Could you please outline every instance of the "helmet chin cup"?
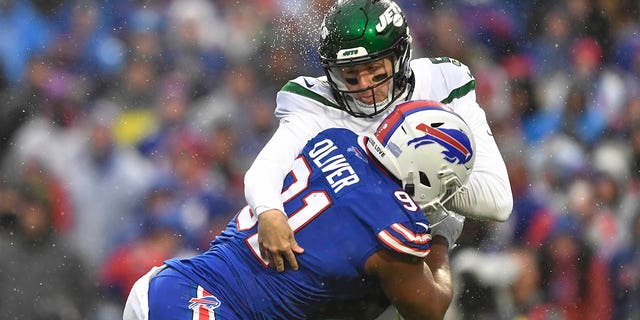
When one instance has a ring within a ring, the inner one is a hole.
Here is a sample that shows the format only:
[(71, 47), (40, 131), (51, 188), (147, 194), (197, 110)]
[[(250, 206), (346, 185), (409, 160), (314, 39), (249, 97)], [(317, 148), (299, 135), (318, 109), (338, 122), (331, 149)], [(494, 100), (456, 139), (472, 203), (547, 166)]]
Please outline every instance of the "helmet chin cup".
[[(376, 101), (375, 98), (371, 104), (364, 103), (356, 98), (355, 94), (365, 91), (371, 91), (371, 95), (375, 97), (374, 89), (384, 83), (380, 83), (370, 87), (356, 92), (352, 91), (337, 93), (342, 96), (342, 100), (343, 106), (347, 112), (356, 117), (371, 117), (379, 114), (392, 104), (393, 94), (393, 83), (390, 83), (387, 96), (383, 101)], [(390, 79), (386, 81), (392, 81)]]
[(352, 96), (351, 95), (351, 100), (352, 98), (355, 106), (350, 109), (356, 109), (358, 114), (358, 112), (365, 115), (369, 115), (373, 114), (374, 115), (379, 113), (377, 110), (389, 105), (390, 96), (380, 102), (376, 101), (372, 104), (367, 104), (359, 100)]

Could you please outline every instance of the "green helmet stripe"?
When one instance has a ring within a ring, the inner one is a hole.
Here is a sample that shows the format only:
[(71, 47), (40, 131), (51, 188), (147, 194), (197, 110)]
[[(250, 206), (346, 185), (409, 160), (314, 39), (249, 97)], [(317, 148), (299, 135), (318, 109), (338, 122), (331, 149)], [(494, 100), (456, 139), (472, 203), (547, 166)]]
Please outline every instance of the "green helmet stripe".
[(327, 106), (342, 110), (338, 105), (334, 103), (320, 95), (314, 92), (299, 84), (292, 81), (288, 81), (282, 88), (281, 91), (289, 92), (303, 96), (309, 98)]
[(446, 104), (450, 103), (455, 99), (460, 98), (464, 96), (470, 92), (475, 89), (476, 84), (475, 80), (470, 81), (464, 85), (451, 91), (448, 97), (440, 101), (441, 103)]

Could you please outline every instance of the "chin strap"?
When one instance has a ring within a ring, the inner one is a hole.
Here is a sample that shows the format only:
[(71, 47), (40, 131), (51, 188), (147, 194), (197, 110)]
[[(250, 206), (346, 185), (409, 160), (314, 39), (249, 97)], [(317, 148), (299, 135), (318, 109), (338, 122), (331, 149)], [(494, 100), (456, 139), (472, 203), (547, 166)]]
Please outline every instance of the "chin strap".
[(415, 184), (413, 183), (414, 181), (414, 173), (413, 171), (409, 171), (407, 175), (407, 181), (411, 181), (411, 183), (406, 183), (403, 187), (403, 188), (407, 194), (413, 198), (415, 195)]

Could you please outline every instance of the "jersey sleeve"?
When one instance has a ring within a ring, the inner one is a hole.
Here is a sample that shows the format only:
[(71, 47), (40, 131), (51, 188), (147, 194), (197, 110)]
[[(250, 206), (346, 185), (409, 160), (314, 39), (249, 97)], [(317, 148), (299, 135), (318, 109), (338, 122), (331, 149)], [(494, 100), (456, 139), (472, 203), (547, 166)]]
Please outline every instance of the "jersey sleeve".
[(314, 124), (302, 117), (291, 115), (281, 120), (278, 128), (269, 141), (263, 148), (245, 174), (244, 180), (245, 188), (245, 197), (249, 205), (257, 215), (269, 209), (277, 209), (284, 212), (281, 196), (284, 178), (291, 169), (293, 162), (309, 139), (319, 131)]
[(377, 235), (378, 239), (386, 249), (400, 253), (407, 254), (422, 258), (426, 256), (429, 252), (431, 236), (428, 231), (427, 224), (410, 224), (397, 222), (381, 230)]
[(272, 137), (258, 155), (245, 175), (245, 198), (252, 209), (258, 214), (270, 209), (278, 209), (284, 212), (281, 196), (284, 178), (291, 168), (293, 162), (308, 141), (321, 131), (329, 126), (326, 119), (331, 117), (329, 109), (339, 109), (333, 100), (327, 84), (323, 77), (317, 78), (301, 76), (288, 82), (277, 94), (275, 116), (281, 120), (278, 128)]
[(327, 98), (326, 88), (320, 78), (299, 77), (288, 82), (277, 94), (275, 116), (280, 119), (279, 127), (257, 156), (245, 175), (245, 198), (252, 209), (258, 214), (270, 209), (278, 209), (284, 212), (281, 196), (284, 178), (291, 168), (293, 162), (307, 142), (323, 129), (323, 123), (319, 120), (325, 117), (322, 113), (327, 107), (331, 107), (332, 102)]
[(403, 254), (407, 254), (421, 258), (426, 256), (429, 252), (431, 239), (429, 223), (420, 209), (412, 200), (407, 193), (392, 186), (395, 182), (389, 181), (376, 184), (372, 179), (368, 184), (366, 193), (359, 195), (360, 199), (364, 197), (366, 201), (361, 200), (356, 204), (351, 204), (357, 207), (358, 220), (362, 223), (369, 226), (375, 236), (378, 247)]
[(448, 97), (453, 99), (448, 104), (466, 121), (473, 133), (476, 147), (475, 162), (467, 184), (467, 192), (456, 194), (448, 206), (455, 211), (479, 218), (486, 218), (499, 221), (506, 221), (511, 214), (513, 203), (511, 189), (506, 167), (490, 128), (484, 111), (476, 101), (475, 86), (475, 80), (467, 66), (460, 64), (464, 71), (456, 73), (460, 79), (457, 83), (462, 85), (460, 92), (465, 94), (455, 98), (456, 94)]
[(280, 118), (284, 118), (292, 114), (303, 114), (310, 115), (325, 116), (328, 109), (341, 109), (335, 101), (331, 93), (329, 86), (324, 77), (317, 78), (301, 76), (287, 82), (278, 93), (276, 100), (277, 104), (275, 112), (276, 117)]

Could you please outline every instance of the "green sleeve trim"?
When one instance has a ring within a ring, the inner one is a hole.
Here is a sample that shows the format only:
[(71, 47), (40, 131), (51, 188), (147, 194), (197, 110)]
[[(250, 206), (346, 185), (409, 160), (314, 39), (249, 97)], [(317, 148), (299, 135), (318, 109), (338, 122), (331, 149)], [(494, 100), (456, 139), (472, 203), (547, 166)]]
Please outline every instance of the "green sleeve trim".
[(472, 80), (460, 87), (455, 89), (450, 93), (448, 97), (440, 101), (444, 104), (448, 104), (450, 103), (455, 99), (460, 98), (464, 96), (470, 92), (475, 89), (475, 84), (476, 84), (475, 80)]
[(320, 95), (297, 83), (289, 81), (282, 87), (281, 91), (289, 92), (303, 96), (309, 98), (318, 102), (324, 105), (338, 109), (342, 109), (338, 105), (334, 103)]

